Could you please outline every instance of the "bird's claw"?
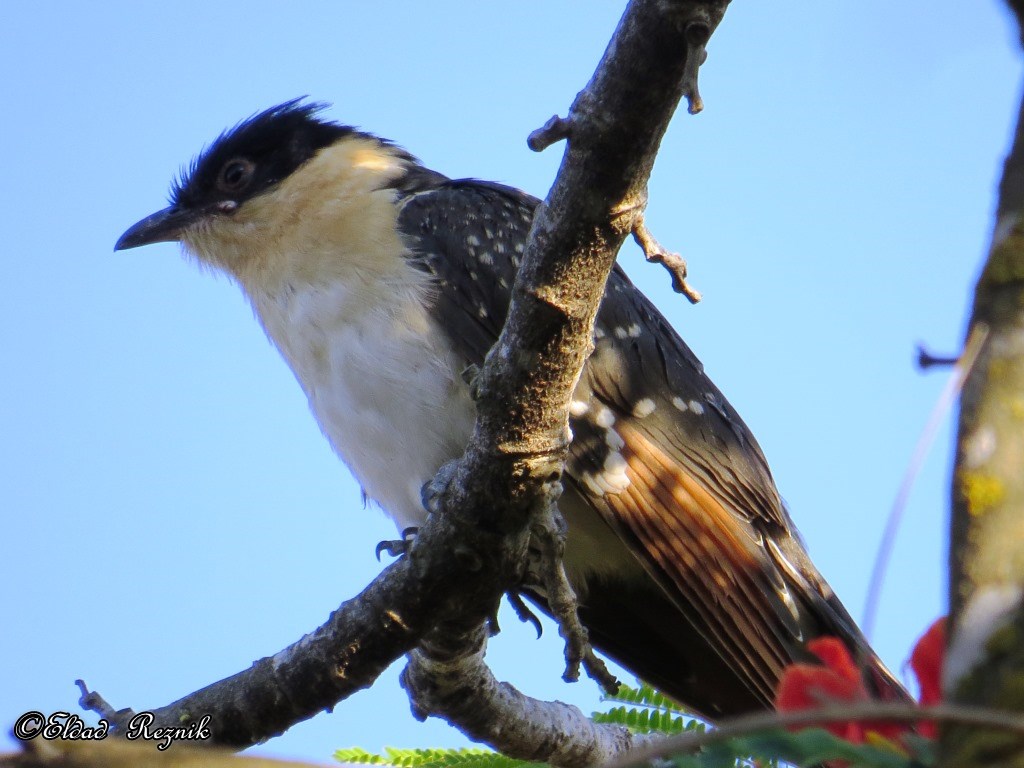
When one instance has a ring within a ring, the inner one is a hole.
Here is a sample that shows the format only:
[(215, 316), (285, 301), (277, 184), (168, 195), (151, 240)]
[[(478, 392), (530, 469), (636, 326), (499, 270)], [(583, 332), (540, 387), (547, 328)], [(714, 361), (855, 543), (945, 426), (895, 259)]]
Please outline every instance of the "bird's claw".
[(445, 492), (455, 475), (460, 462), (456, 460), (448, 462), (440, 467), (435, 476), (421, 487), (421, 501), (425, 510), (429, 513), (435, 513), (439, 507), (439, 500)]
[(383, 552), (394, 558), (400, 557), (408, 554), (416, 535), (418, 531), (418, 527), (410, 527), (403, 530), (401, 533), (402, 538), (395, 540), (384, 540), (378, 543), (375, 549), (376, 558), (379, 562)]
[(542, 637), (543, 628), (539, 619), (522, 598), (519, 590), (508, 590), (506, 595), (518, 618), (521, 622), (531, 624), (535, 629), (538, 639)]

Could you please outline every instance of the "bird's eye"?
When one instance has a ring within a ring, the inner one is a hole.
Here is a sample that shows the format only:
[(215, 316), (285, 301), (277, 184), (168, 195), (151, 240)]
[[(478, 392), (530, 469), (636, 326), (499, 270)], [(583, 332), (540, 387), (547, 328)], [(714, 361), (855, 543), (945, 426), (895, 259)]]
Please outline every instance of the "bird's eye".
[(256, 166), (253, 162), (244, 158), (236, 158), (225, 163), (218, 178), (217, 185), (224, 192), (237, 192), (243, 189), (251, 179)]

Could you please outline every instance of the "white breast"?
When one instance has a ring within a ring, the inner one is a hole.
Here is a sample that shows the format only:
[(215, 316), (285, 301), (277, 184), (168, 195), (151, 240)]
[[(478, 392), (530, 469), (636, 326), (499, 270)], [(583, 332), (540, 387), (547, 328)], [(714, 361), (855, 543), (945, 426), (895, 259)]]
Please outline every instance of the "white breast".
[(412, 266), (398, 224), (399, 202), (391, 185), (407, 168), (408, 159), (392, 147), (370, 137), (355, 136), (325, 148), (269, 192), (251, 198), (229, 216), (212, 216), (183, 233), (185, 248), (202, 262), (224, 270), (240, 284), (266, 331), (296, 375), (322, 431), (371, 499), (379, 503), (401, 528), (422, 523), (421, 488), (444, 462), (460, 456), (471, 433), (475, 409), (461, 376), (462, 362), (453, 354), (425, 307), (433, 289), (430, 276)]
[(444, 462), (460, 456), (471, 433), (475, 409), (461, 374), (462, 364), (449, 350), (445, 338), (423, 306), (424, 285), (364, 283), (354, 279), (322, 285), (289, 286), (275, 295), (249, 293), (268, 335), (283, 354), (303, 388), (320, 427), (340, 457), (347, 464), (369, 498), (381, 505), (401, 529), (422, 524), (421, 488)]

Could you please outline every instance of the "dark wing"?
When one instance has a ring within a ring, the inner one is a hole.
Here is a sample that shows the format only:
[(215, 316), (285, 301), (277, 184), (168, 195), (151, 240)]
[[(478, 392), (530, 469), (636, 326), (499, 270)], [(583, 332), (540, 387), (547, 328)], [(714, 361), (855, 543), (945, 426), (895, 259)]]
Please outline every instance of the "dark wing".
[(770, 704), (780, 669), (792, 660), (804, 636), (801, 611), (768, 548), (768, 541), (791, 539), (791, 530), (762, 453), (746, 426), (703, 371), (701, 364), (651, 304), (623, 275), (613, 275), (598, 320), (596, 345), (576, 396), (589, 404), (584, 416), (573, 423), (574, 439), (568, 470), (592, 505), (604, 515), (641, 556), (645, 568), (764, 705)]
[[(702, 365), (663, 317), (616, 266), (610, 276), (595, 328), (595, 349), (577, 389), (567, 473), (577, 489), (627, 543), (649, 575), (761, 704), (769, 706), (782, 666), (801, 656), (803, 641), (821, 633), (837, 634), (860, 654), (871, 654), (855, 625), (805, 556), (779, 497), (762, 452), (745, 424), (703, 371)], [(468, 180), (450, 181), (406, 198), (398, 221), (419, 265), (437, 277), (436, 317), (467, 362), (480, 364), (503, 326), (515, 274), (538, 200), (502, 185)]]
[(413, 252), (416, 264), (436, 277), (438, 290), (433, 312), (467, 362), (481, 364), (503, 327), (515, 278), (538, 200), (517, 190), (502, 185), (474, 180), (457, 180), (447, 182), (406, 197), (399, 215), (399, 228)]

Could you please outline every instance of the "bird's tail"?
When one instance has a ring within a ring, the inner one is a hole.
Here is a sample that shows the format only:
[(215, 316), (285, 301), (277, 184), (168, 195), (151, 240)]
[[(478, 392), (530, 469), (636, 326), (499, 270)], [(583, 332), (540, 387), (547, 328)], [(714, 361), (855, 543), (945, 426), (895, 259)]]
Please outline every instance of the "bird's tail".
[(862, 674), (866, 689), (872, 697), (881, 701), (902, 702), (912, 702), (913, 698), (895, 675), (881, 660), (853, 618), (828, 584), (805, 555), (800, 564), (800, 583), (796, 585), (813, 623), (813, 634), (817, 636), (834, 636), (844, 643)]

